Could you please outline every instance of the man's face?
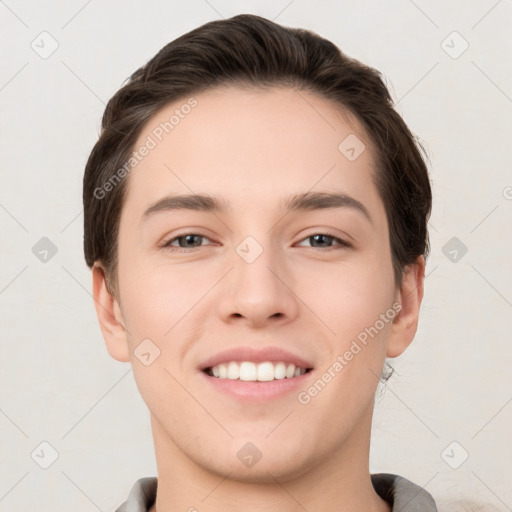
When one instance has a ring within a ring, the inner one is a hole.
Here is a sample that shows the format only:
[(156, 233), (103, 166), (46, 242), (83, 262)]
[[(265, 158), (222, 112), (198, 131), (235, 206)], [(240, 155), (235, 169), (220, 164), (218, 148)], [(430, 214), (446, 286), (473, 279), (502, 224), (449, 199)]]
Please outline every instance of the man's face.
[[(136, 150), (151, 138), (158, 143), (129, 175), (127, 193), (121, 216), (118, 249), (119, 314), (126, 331), (125, 341), (138, 387), (150, 411), (156, 444), (218, 474), (249, 480), (292, 477), (354, 445), (355, 440), (368, 438), (374, 395), (392, 334), (393, 305), (398, 297), (394, 282), (385, 210), (372, 179), (375, 163), (367, 136), (358, 121), (337, 111), (334, 105), (318, 96), (285, 88), (246, 91), (234, 88), (222, 88), (195, 95), (196, 103), (166, 135), (155, 129), (170, 118), (186, 100), (167, 106), (148, 123), (135, 146)], [(307, 193), (343, 194), (358, 201), (368, 213), (350, 203), (321, 208), (286, 209), (290, 197)], [(222, 202), (223, 210), (172, 208), (160, 201), (175, 195), (205, 194)], [(260, 375), (263, 381), (220, 378), (206, 372), (236, 376), (241, 361), (243, 379)], [(276, 378), (294, 370), (292, 362), (309, 370), (299, 377)]]

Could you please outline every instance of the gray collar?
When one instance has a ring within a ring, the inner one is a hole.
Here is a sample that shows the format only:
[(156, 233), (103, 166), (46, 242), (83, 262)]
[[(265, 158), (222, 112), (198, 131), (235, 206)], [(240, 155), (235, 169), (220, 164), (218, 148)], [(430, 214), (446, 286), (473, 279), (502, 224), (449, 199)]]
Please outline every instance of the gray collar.
[(437, 512), (437, 508), (434, 500), (430, 493), (421, 487), (407, 479), (398, 475), (387, 473), (378, 473), (376, 474), (371, 474), (371, 480), (375, 490), (380, 496), (392, 506), (392, 512)]
[[(371, 480), (375, 490), (380, 496), (392, 506), (392, 512), (438, 512), (434, 499), (426, 490), (403, 477), (394, 474), (384, 473), (378, 473), (376, 474), (371, 474)], [(138, 479), (131, 489), (127, 500), (115, 512), (147, 512), (154, 502), (156, 498), (157, 484), (157, 477), (146, 477)]]

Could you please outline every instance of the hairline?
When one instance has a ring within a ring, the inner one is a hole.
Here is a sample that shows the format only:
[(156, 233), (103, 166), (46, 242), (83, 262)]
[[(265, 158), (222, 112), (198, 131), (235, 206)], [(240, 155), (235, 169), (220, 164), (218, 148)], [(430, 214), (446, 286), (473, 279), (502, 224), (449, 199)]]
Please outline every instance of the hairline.
[[(363, 132), (371, 156), (370, 171), (370, 176), (376, 188), (385, 212), (393, 270), (395, 287), (401, 285), (401, 279), (397, 280), (396, 272), (394, 270), (394, 259), (388, 208), (381, 194), (381, 180), (385, 165), (383, 159), (384, 154), (377, 149), (373, 134), (369, 132), (360, 115), (344, 103), (334, 98), (317, 88), (314, 84), (302, 82), (294, 77), (279, 77), (275, 79), (253, 80), (244, 77), (240, 78), (235, 77), (209, 84), (192, 87), (159, 105), (140, 126), (136, 137), (133, 143), (127, 150), (126, 155), (131, 155), (151, 122), (163, 109), (171, 108), (187, 97), (217, 90), (234, 91), (259, 91), (268, 92), (274, 89), (289, 89), (296, 92), (301, 91), (315, 96), (330, 105), (334, 114), (340, 116), (353, 129), (359, 133)], [(115, 239), (112, 244), (110, 254), (106, 255), (108, 261), (98, 261), (105, 272), (107, 287), (113, 296), (120, 302), (118, 271), (118, 242), (121, 216), (125, 206), (130, 181), (128, 173), (119, 185), (119, 210), (114, 231), (112, 235)]]

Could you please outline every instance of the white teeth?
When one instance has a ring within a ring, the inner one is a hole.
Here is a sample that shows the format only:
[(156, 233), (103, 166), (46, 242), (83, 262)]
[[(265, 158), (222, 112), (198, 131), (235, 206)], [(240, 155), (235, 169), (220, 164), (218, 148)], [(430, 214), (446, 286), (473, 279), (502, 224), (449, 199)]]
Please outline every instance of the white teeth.
[(264, 381), (281, 380), (287, 378), (298, 377), (306, 372), (305, 368), (296, 367), (294, 364), (281, 362), (275, 363), (269, 362), (265, 362), (257, 364), (253, 362), (245, 361), (240, 363), (235, 361), (217, 365), (211, 368), (209, 372), (210, 375), (218, 378), (234, 380), (239, 379), (243, 381)]
[(240, 378), (240, 380), (249, 381), (253, 381), (257, 380), (257, 367), (254, 363), (250, 362), (243, 362), (239, 365), (235, 362), (229, 364), (234, 365), (237, 371), (233, 372), (231, 376), (228, 376), (228, 378), (235, 379)]
[(268, 362), (264, 362), (264, 363), (259, 364), (257, 368), (257, 380), (260, 381), (270, 381), (274, 379), (275, 369), (274, 371), (274, 366), (272, 363)]
[(295, 365), (291, 364), (290, 363), (287, 367), (286, 372), (286, 378), (292, 378), (294, 377)]
[(286, 376), (286, 366), (284, 363), (280, 362), (272, 366), (274, 375), (272, 376), (276, 379), (284, 379)]
[(235, 362), (231, 362), (228, 364), (227, 371), (227, 378), (230, 379), (234, 379), (238, 378), (240, 373), (239, 370), (238, 364)]

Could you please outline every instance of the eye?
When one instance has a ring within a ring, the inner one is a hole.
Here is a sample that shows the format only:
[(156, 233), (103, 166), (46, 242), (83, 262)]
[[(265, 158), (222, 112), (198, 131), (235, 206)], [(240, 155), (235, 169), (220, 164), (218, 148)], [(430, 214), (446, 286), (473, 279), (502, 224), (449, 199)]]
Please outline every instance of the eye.
[[(203, 246), (202, 241), (207, 240), (212, 241), (205, 236), (195, 233), (186, 233), (175, 237), (163, 243), (161, 247), (172, 250), (187, 249), (193, 249)], [(299, 243), (302, 243), (307, 240), (311, 242), (313, 248), (325, 249), (336, 248), (336, 245), (332, 246), (334, 241), (338, 247), (353, 247), (350, 243), (330, 233), (324, 232), (326, 233), (318, 233), (308, 236)]]
[[(169, 240), (162, 245), (163, 248), (170, 248), (171, 250), (178, 249), (193, 249), (202, 245), (201, 243), (202, 239), (210, 240), (206, 237), (195, 233), (185, 233), (187, 234), (180, 235)], [(178, 245), (174, 245), (177, 240)], [(198, 238), (200, 242), (197, 242)]]
[(302, 240), (301, 242), (308, 240), (313, 242), (313, 244), (321, 244), (319, 245), (311, 245), (315, 248), (327, 248), (336, 248), (334, 245), (334, 247), (330, 244), (334, 241), (341, 247), (353, 247), (350, 243), (331, 234), (332, 233), (319, 233), (311, 235)]

